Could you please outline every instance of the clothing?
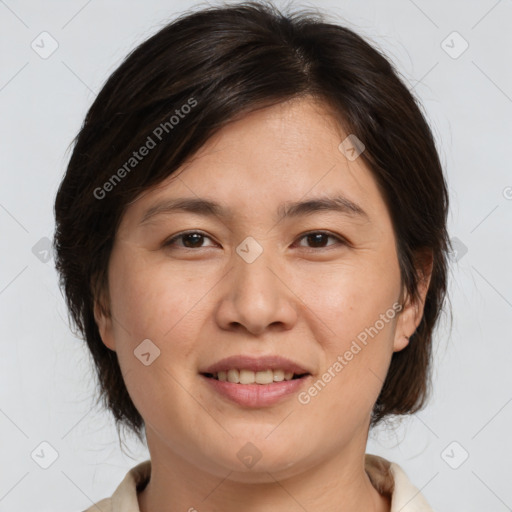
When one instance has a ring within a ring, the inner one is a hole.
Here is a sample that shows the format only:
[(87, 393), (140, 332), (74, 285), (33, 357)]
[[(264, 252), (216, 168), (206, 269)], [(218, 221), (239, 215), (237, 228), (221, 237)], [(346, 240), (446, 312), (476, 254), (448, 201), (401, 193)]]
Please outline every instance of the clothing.
[[(379, 456), (365, 453), (365, 469), (373, 486), (382, 494), (391, 495), (391, 512), (434, 512), (418, 490), (410, 481), (400, 466)], [(103, 499), (83, 512), (140, 512), (138, 504), (137, 491), (143, 489), (149, 480), (151, 469), (151, 461), (147, 460), (134, 467), (128, 472), (111, 497)]]

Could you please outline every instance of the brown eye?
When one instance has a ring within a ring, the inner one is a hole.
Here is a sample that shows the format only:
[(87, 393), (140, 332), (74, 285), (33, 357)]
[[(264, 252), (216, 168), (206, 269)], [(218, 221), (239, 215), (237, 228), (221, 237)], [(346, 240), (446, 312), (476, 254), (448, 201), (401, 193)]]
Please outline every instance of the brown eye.
[[(306, 239), (308, 243), (312, 245), (311, 249), (324, 248), (334, 245), (346, 245), (346, 242), (341, 238), (328, 232), (319, 231), (315, 232), (311, 232), (304, 235), (298, 240)], [(334, 239), (338, 243), (326, 245), (327, 241), (329, 238)]]
[[(164, 242), (163, 245), (165, 247), (170, 247), (174, 246), (181, 247), (187, 249), (192, 249), (203, 248), (204, 246), (202, 245), (205, 239), (211, 239), (203, 233), (196, 231), (191, 231), (189, 232), (181, 233)], [(182, 240), (182, 244), (175, 243), (179, 240)]]

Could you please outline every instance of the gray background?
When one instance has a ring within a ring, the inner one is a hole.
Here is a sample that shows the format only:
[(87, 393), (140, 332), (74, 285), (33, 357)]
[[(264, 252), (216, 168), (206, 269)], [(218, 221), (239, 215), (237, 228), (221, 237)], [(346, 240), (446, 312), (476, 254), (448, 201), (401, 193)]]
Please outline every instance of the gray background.
[[(46, 238), (53, 237), (53, 199), (69, 157), (69, 146), (101, 85), (132, 49), (181, 11), (200, 3), (152, 0), (142, 2), (85, 0), (39, 2), (0, 0), (0, 109), (1, 178), (0, 199), (0, 300), (2, 356), (0, 360), (0, 511), (76, 512), (111, 494), (129, 469), (149, 456), (145, 449), (129, 438), (122, 452), (111, 417), (94, 404), (95, 381), (85, 345), (71, 333)], [(421, 100), (436, 138), (447, 175), (451, 197), (450, 236), (457, 239), (450, 277), (450, 293), (454, 319), (451, 327), (446, 315), (441, 322), (435, 347), (434, 392), (427, 408), (390, 430), (380, 429), (372, 434), (367, 450), (399, 463), (436, 511), (512, 511), (511, 469), (512, 449), (512, 351), (511, 347), (512, 275), (510, 268), (512, 249), (512, 178), (510, 158), (512, 127), (512, 1), (454, 1), (398, 0), (383, 2), (369, 0), (307, 3), (324, 9), (383, 49)]]

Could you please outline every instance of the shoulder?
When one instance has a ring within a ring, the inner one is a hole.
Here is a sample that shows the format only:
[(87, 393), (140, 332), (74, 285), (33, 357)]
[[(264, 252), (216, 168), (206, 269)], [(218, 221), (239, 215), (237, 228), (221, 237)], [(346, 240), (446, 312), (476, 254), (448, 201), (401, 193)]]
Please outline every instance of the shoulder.
[(111, 498), (105, 498), (93, 505), (89, 508), (83, 511), (84, 512), (112, 512), (112, 502)]
[(382, 494), (390, 496), (391, 500), (391, 508), (390, 512), (434, 512), (418, 489), (409, 479), (401, 466), (382, 457), (371, 454), (365, 454), (365, 469), (373, 486)]
[(129, 470), (110, 498), (105, 498), (94, 504), (82, 512), (140, 512), (138, 504), (138, 499), (137, 495), (138, 491), (145, 487), (150, 478), (151, 470), (151, 460), (145, 460)]

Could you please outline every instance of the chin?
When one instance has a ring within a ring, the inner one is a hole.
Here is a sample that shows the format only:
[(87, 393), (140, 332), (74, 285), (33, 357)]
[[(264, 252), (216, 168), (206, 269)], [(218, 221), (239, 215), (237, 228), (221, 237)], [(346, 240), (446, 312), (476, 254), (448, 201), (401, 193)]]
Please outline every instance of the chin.
[[(221, 465), (230, 472), (228, 479), (238, 482), (253, 483), (275, 483), (276, 479), (280, 480), (293, 477), (305, 471), (309, 465), (314, 465), (310, 454), (298, 451), (303, 445), (299, 442), (290, 442), (290, 437), (286, 440), (277, 438), (271, 442), (263, 438), (250, 441), (248, 436), (241, 439), (232, 440), (227, 451), (222, 450), (221, 459)], [(265, 435), (269, 436), (267, 430)]]
[(232, 472), (227, 479), (237, 482), (252, 484), (270, 483), (275, 484), (276, 480), (286, 480), (304, 472), (306, 467), (297, 460), (297, 455), (293, 454), (293, 461), (286, 457), (271, 460), (263, 455), (262, 458), (251, 467), (243, 468), (243, 464), (237, 464), (233, 465), (231, 460), (230, 463)]

